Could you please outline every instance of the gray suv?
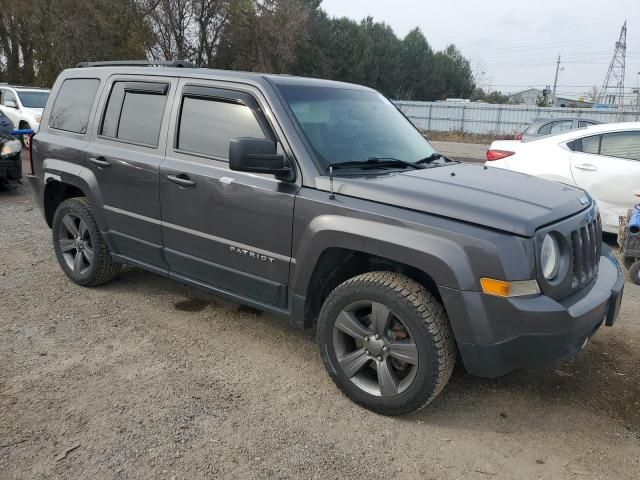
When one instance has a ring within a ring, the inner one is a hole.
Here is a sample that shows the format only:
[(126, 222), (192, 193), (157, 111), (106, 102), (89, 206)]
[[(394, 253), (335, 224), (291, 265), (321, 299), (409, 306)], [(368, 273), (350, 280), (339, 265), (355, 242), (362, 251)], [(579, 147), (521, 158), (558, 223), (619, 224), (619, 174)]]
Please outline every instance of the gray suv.
[(624, 283), (620, 267), (601, 239), (601, 224), (596, 205), (584, 191), (514, 172), (455, 162), (439, 155), (394, 105), (381, 94), (366, 87), (323, 80), (171, 66), (133, 66), (121, 63), (86, 64), (62, 72), (54, 85), (32, 146), (30, 184), (53, 235), (53, 246), (62, 269), (74, 283), (91, 288), (114, 279), (123, 263), (139, 267), (288, 319), (294, 327), (315, 329), (324, 365), (336, 385), (353, 401), (376, 412), (393, 415), (415, 411), (435, 399), (449, 379), (458, 357), (471, 374), (493, 378), (519, 368), (547, 365), (579, 351), (602, 324), (612, 325), (618, 313)]

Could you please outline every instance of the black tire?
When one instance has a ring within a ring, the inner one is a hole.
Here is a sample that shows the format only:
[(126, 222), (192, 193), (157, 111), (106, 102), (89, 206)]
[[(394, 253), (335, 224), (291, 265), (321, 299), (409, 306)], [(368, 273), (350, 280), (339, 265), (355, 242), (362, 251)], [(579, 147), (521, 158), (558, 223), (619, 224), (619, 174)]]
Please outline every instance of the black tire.
[(629, 270), (636, 260), (636, 258), (623, 256), (623, 261), (624, 267), (628, 270)]
[[(339, 285), (327, 298), (322, 307), (318, 321), (318, 337), (323, 362), (331, 378), (347, 397), (365, 408), (384, 415), (402, 415), (416, 411), (430, 403), (442, 390), (450, 378), (455, 364), (456, 354), (455, 342), (445, 310), (439, 301), (420, 284), (403, 275), (391, 272), (371, 272), (354, 277)], [(370, 336), (379, 328), (374, 326), (375, 318), (374, 307), (380, 312), (387, 310), (387, 323), (392, 326), (382, 328), (383, 335)], [(366, 340), (357, 340), (363, 333), (362, 329), (346, 333), (344, 318), (358, 318), (357, 326), (367, 329)], [(405, 342), (411, 346), (410, 363), (398, 361), (398, 345)], [(359, 371), (350, 376), (346, 375), (344, 364), (348, 370), (355, 362), (348, 360), (356, 356), (360, 358), (368, 357)], [(395, 383), (396, 389), (387, 387), (385, 395), (382, 378), (387, 370), (392, 372), (390, 377)], [(390, 339), (399, 332), (403, 335), (404, 340)], [(355, 350), (348, 353), (349, 345)], [(406, 373), (404, 378), (398, 375)]]
[(78, 197), (65, 200), (58, 206), (53, 219), (52, 233), (55, 252), (60, 265), (65, 273), (73, 282), (86, 287), (94, 287), (111, 281), (118, 275), (121, 265), (113, 261), (108, 249), (107, 245), (100, 232), (86, 197)]
[(629, 269), (629, 274), (631, 279), (636, 285), (640, 285), (640, 260), (636, 260), (635, 263), (632, 264)]
[(17, 160), (18, 164), (15, 166), (7, 172), (7, 179), (13, 181), (21, 181), (22, 179), (22, 165), (21, 160), (19, 157)]

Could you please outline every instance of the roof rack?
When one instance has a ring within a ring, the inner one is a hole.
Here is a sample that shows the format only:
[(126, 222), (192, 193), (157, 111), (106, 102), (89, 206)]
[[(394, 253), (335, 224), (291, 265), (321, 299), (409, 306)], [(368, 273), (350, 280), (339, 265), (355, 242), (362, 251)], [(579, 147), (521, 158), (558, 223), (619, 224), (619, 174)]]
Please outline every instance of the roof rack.
[(169, 61), (159, 61), (137, 60), (123, 60), (121, 61), (109, 61), (87, 62), (81, 62), (77, 64), (77, 68), (96, 67), (121, 66), (159, 66), (185, 68), (196, 68), (195, 64), (188, 61), (181, 60)]

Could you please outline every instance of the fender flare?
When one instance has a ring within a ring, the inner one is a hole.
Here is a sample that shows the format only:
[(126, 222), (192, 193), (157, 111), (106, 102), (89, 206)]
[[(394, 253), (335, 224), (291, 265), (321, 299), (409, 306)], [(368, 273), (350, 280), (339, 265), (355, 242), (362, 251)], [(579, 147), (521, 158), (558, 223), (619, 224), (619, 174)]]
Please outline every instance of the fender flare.
[(71, 185), (81, 190), (89, 200), (90, 204), (94, 207), (93, 211), (97, 224), (102, 232), (107, 231), (107, 223), (102, 209), (103, 201), (99, 184), (93, 172), (87, 167), (56, 159), (45, 159), (43, 163), (44, 180), (43, 197), (48, 185), (52, 182), (59, 182)]
[(377, 256), (412, 266), (428, 274), (437, 285), (462, 290), (477, 290), (477, 280), (473, 273), (467, 253), (461, 245), (443, 236), (421, 230), (408, 228), (402, 225), (384, 224), (375, 221), (334, 215), (323, 215), (314, 218), (303, 232), (298, 242), (299, 248), (295, 255), (296, 265), (291, 273), (290, 284), (295, 295), (305, 296), (318, 260), (324, 251), (329, 248), (343, 248)]

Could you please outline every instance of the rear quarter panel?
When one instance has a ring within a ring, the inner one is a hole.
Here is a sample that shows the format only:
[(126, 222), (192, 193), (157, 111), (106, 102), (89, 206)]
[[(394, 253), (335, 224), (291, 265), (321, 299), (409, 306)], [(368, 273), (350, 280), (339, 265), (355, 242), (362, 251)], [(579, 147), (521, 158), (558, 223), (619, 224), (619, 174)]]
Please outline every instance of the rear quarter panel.
[(497, 141), (492, 143), (490, 148), (511, 151), (516, 153), (504, 159), (486, 163), (486, 165), (510, 170), (532, 175), (549, 180), (575, 185), (571, 172), (570, 157), (571, 152), (563, 146), (565, 142), (555, 138), (549, 138), (529, 142), (507, 141)]

